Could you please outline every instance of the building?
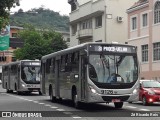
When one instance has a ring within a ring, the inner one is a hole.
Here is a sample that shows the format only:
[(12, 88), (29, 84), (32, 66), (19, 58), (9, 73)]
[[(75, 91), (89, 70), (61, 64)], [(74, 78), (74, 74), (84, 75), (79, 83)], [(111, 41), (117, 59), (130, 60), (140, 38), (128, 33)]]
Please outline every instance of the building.
[(160, 27), (160, 1), (158, 0), (140, 0), (127, 10), (128, 16), (128, 26), (129, 24), (128, 31), (128, 43), (134, 45), (136, 45), (138, 49), (138, 55), (141, 67), (141, 78), (150, 79), (160, 80), (160, 33), (159, 35)]
[(74, 46), (85, 42), (105, 42), (109, 43), (114, 42), (124, 43), (127, 42), (128, 38), (127, 31), (128, 30), (127, 25), (127, 16), (126, 9), (127, 9), (134, 4), (137, 0), (68, 0), (68, 2), (71, 6), (70, 21), (70, 46)]
[[(16, 60), (14, 56), (13, 57), (13, 52), (15, 49), (23, 47), (24, 43), (23, 40), (22, 40), (19, 38), (17, 38), (18, 32), (24, 29), (23, 27), (14, 26), (10, 26), (10, 38), (9, 49), (4, 51), (0, 51), (0, 65), (6, 63), (11, 62)], [(56, 31), (60, 33), (61, 33), (64, 39), (67, 43), (69, 46), (70, 37), (69, 32), (60, 31)]]
[(24, 30), (23, 29), (22, 27), (14, 26), (10, 26), (10, 38), (9, 49), (4, 51), (0, 51), (0, 64), (2, 64), (10, 62), (15, 61), (15, 59), (13, 55), (13, 51), (17, 48), (19, 48), (23, 47), (23, 41), (21, 39), (17, 38), (17, 35), (20, 30)]

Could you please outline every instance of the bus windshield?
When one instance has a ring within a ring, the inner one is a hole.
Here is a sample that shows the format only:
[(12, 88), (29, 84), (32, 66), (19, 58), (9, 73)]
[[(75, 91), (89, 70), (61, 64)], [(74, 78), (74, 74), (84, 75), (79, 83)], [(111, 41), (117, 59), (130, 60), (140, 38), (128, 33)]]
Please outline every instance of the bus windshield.
[(114, 54), (111, 55), (103, 54), (100, 55), (92, 54), (89, 57), (89, 76), (91, 80), (100, 83), (130, 83), (136, 81), (138, 78), (138, 72), (137, 57), (135, 56), (124, 54), (126, 55), (122, 54), (118, 55)]
[(40, 83), (40, 66), (22, 66), (21, 69), (21, 77), (24, 82), (28, 84), (36, 84)]

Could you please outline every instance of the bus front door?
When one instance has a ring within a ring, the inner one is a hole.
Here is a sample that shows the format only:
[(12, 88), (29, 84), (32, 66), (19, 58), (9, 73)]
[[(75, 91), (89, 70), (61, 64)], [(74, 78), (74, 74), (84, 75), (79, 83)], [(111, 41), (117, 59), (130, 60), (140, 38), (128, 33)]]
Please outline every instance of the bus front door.
[(55, 79), (55, 95), (56, 97), (60, 97), (60, 88), (59, 84), (60, 86), (59, 79), (60, 65), (60, 60), (56, 60), (55, 69), (56, 70), (55, 73), (56, 74)]
[(85, 101), (86, 95), (86, 91), (85, 93), (86, 89), (86, 74), (87, 70), (86, 72), (86, 66), (84, 60), (85, 62), (84, 57), (85, 56), (81, 56), (81, 57), (80, 61), (81, 59), (80, 64), (80, 70), (81, 68), (80, 73), (80, 77), (81, 75), (80, 80), (80, 90), (81, 100), (84, 101)]

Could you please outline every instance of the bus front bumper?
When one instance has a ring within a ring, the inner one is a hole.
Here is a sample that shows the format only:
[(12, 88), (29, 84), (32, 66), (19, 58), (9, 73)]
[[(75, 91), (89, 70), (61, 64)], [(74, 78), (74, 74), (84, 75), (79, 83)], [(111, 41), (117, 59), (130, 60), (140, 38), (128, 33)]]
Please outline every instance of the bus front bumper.
[(139, 98), (137, 94), (130, 94), (116, 95), (109, 95), (95, 94), (92, 93), (88, 95), (88, 99), (87, 102), (90, 103), (97, 103), (112, 102), (131, 102), (129, 101), (134, 102), (138, 101)]

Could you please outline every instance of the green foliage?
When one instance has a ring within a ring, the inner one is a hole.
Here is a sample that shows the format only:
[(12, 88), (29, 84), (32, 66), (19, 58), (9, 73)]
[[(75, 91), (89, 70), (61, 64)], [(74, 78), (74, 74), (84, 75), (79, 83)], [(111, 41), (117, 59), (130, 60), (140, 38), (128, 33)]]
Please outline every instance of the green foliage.
[(14, 52), (15, 57), (20, 60), (25, 59), (41, 59), (41, 57), (47, 54), (49, 54), (57, 51), (60, 50), (67, 48), (67, 45), (65, 41), (63, 41), (63, 38), (61, 34), (54, 31), (37, 31), (32, 27), (30, 27), (19, 33), (19, 37), (24, 40), (24, 47), (16, 50)]
[(1, 32), (2, 28), (6, 28), (5, 27), (8, 23), (8, 19), (3, 17), (0, 17), (0, 30)]
[(63, 16), (58, 13), (48, 9), (43, 9), (45, 8), (41, 7), (37, 9), (33, 9), (26, 12), (22, 12), (23, 10), (21, 9), (16, 13), (10, 16), (10, 24), (13, 26), (20, 26), (24, 27), (26, 23), (27, 24), (32, 24), (37, 29), (45, 29), (50, 30), (65, 31), (69, 31), (69, 17), (65, 15), (63, 15)]
[(9, 14), (10, 8), (15, 6), (16, 5), (14, 4), (19, 5), (19, 1), (15, 0), (1, 0), (0, 3), (0, 32), (3, 27), (4, 27), (8, 24)]

